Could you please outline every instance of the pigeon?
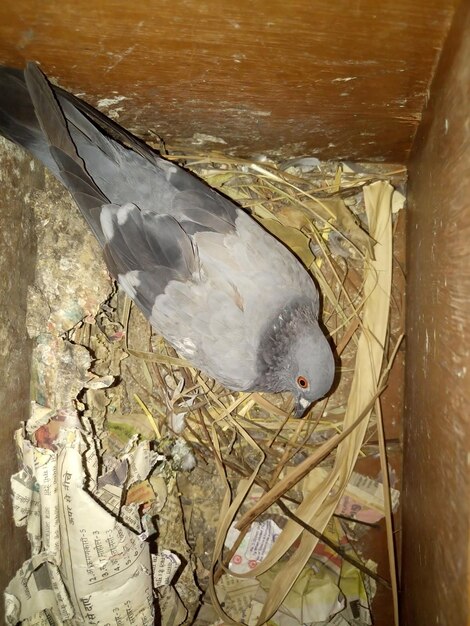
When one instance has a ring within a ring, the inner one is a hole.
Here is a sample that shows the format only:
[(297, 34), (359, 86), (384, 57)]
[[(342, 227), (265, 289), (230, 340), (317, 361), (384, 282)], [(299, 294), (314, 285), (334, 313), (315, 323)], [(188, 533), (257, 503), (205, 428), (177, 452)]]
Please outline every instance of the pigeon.
[(23, 147), (42, 162), (71, 193), (81, 213), (101, 245), (108, 271), (158, 332), (172, 345), (180, 356), (232, 391), (292, 392), (294, 399), (294, 415), (301, 418), (312, 403), (325, 396), (332, 386), (335, 373), (334, 355), (319, 318), (320, 296), (314, 281), (296, 256), (238, 205), (183, 168), (163, 158), (143, 142), (86, 103), (50, 83), (36, 64), (29, 62), (24, 71), (0, 66), (0, 132), (8, 139)]

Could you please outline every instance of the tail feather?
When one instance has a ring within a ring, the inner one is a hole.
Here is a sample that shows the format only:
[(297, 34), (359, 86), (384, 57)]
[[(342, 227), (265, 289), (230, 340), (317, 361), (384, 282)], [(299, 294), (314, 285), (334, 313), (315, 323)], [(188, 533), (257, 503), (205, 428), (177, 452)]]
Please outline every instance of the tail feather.
[[(54, 86), (54, 91), (68, 120), (72, 111), (82, 113), (81, 118), (86, 121), (88, 125), (88, 129), (92, 129), (96, 132), (96, 127), (88, 121), (91, 120), (97, 127), (102, 129), (121, 144), (126, 145), (153, 165), (159, 165), (162, 159), (143, 141), (134, 135), (92, 106), (85, 101), (78, 98), (72, 94), (59, 87)], [(88, 134), (84, 127), (77, 126), (84, 134)]]
[(10, 68), (0, 67), (0, 132), (9, 140), (25, 148), (43, 163), (60, 180), (60, 175), (58, 167), (50, 153), (48, 143), (39, 125), (31, 98), (22, 71)]
[[(105, 243), (99, 218), (101, 206), (110, 202), (108, 198), (102, 193), (88, 173), (72, 139), (67, 120), (50, 84), (36, 64), (28, 63), (24, 73), (0, 67), (0, 82), (2, 95), (0, 101), (0, 130), (8, 138), (24, 147), (43, 162), (70, 191), (94, 233), (102, 245)], [(71, 117), (75, 118), (76, 126), (89, 124), (78, 111), (69, 111)]]
[(152, 149), (89, 105), (61, 89), (50, 84), (37, 65), (30, 63), (24, 72), (0, 67), (0, 133), (25, 148), (42, 161), (73, 195), (79, 207), (99, 240), (103, 245), (103, 236), (97, 208), (105, 204), (136, 204), (143, 212), (164, 213), (170, 206), (174, 216), (181, 220), (188, 232), (192, 234), (201, 230), (229, 230), (233, 228), (237, 214), (235, 206), (207, 187), (202, 181), (158, 156)]
[(77, 160), (78, 156), (70, 135), (64, 115), (54, 95), (51, 87), (48, 81), (36, 64), (29, 62), (26, 67), (24, 74), (25, 79), (25, 83), (31, 98), (37, 120), (50, 146), (57, 148), (69, 155), (72, 159)]
[[(136, 202), (142, 208), (150, 208), (162, 189), (160, 181), (155, 175), (157, 163), (162, 161), (149, 147), (87, 104), (61, 89), (51, 85), (38, 67), (31, 62), (24, 72), (0, 66), (0, 134), (28, 150), (36, 157), (75, 195), (77, 191), (75, 187), (80, 170), (89, 190), (95, 185), (96, 198), (102, 203)], [(83, 199), (75, 198), (83, 212), (90, 210), (91, 195), (87, 194), (87, 204), (82, 205)], [(90, 217), (93, 230), (99, 237), (99, 223)], [(75, 161), (73, 179), (66, 173)], [(130, 151), (121, 144), (126, 144), (138, 152)], [(107, 131), (116, 137), (117, 141), (107, 135)]]

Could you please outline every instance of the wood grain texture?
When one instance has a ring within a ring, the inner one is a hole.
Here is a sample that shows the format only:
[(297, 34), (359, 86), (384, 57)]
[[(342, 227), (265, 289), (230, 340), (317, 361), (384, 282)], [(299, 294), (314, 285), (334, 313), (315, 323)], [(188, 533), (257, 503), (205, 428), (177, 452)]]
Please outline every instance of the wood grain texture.
[[(428, 88), (457, 0), (299, 0), (283, 1), (241, 0), (231, 3), (220, 0), (146, 0), (136, 3), (120, 0), (41, 2), (34, 0), (12, 0), (0, 3), (0, 63), (23, 67), (25, 60), (35, 60), (64, 87), (82, 95), (143, 136), (151, 129), (169, 142), (187, 147), (191, 141), (244, 154), (279, 152), (288, 156), (310, 153), (326, 158), (402, 162), (406, 161), (428, 92)], [(226, 143), (212, 142), (200, 135), (209, 135)]]
[(403, 513), (403, 614), (405, 626), (436, 624), (440, 626), (465, 626), (470, 618), (468, 603), (469, 491), (468, 457), (470, 434), (469, 410), (470, 404), (470, 99), (470, 5), (465, 1), (456, 17), (431, 89), (431, 98), (418, 134), (410, 165), (410, 191), (408, 221), (408, 304), (407, 375), (404, 466), (405, 483)]

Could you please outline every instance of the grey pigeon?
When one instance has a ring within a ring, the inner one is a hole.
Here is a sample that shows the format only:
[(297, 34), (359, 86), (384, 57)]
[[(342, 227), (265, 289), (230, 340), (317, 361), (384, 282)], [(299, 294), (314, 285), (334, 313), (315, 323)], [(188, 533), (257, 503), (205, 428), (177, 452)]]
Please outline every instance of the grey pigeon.
[(325, 395), (332, 386), (335, 368), (332, 350), (319, 324), (319, 293), (309, 274), (293, 254), (237, 205), (182, 168), (162, 158), (142, 142), (84, 102), (49, 83), (36, 64), (29, 63), (24, 72), (0, 67), (0, 132), (9, 139), (24, 147), (45, 164), (70, 192), (102, 247), (104, 258), (110, 273), (160, 334), (186, 359), (231, 390), (280, 392), (289, 390), (295, 397), (295, 415), (302, 416), (310, 404)]

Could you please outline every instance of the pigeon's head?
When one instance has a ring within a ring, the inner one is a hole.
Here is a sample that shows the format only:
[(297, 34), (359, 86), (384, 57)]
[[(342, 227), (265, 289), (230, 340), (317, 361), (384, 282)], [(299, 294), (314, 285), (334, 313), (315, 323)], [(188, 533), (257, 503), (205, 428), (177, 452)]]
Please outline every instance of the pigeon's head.
[(286, 360), (290, 364), (287, 373), (289, 385), (288, 390), (293, 393), (295, 400), (294, 412), (297, 417), (301, 417), (312, 403), (326, 395), (332, 386), (335, 372), (335, 364), (332, 350), (316, 320), (309, 328), (303, 328), (299, 334), (298, 341), (293, 343)]
[(258, 382), (261, 389), (273, 392), (288, 391), (293, 394), (295, 401), (294, 414), (300, 418), (312, 403), (326, 395), (332, 386), (335, 373), (335, 363), (332, 350), (318, 322), (318, 307), (313, 303), (297, 302), (285, 307), (271, 322), (265, 332), (259, 347), (258, 362), (261, 372)]

